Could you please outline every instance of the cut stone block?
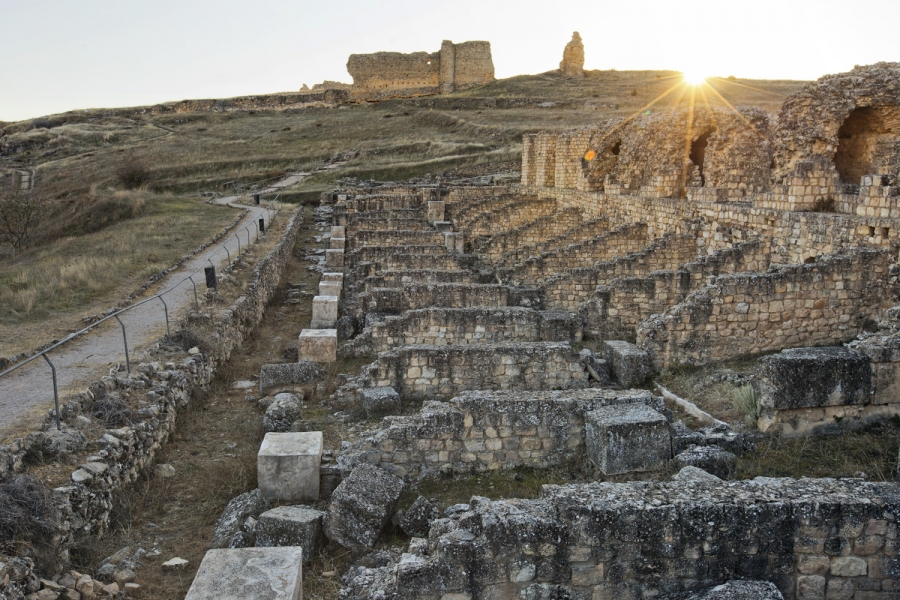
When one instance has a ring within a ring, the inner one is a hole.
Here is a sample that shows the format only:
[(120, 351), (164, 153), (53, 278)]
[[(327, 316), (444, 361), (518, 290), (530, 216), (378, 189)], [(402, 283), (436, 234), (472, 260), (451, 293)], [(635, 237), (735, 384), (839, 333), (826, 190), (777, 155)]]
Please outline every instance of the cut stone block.
[(335, 296), (314, 296), (312, 303), (312, 316), (310, 328), (315, 329), (334, 329), (338, 316), (339, 297)]
[(283, 389), (306, 384), (315, 380), (321, 374), (321, 370), (316, 362), (309, 360), (300, 360), (294, 363), (263, 365), (260, 371), (259, 382), (259, 394), (263, 395), (274, 387)]
[(682, 593), (664, 597), (668, 598), (673, 597), (679, 600), (784, 600), (783, 596), (773, 583), (765, 581), (743, 580), (733, 580), (724, 584), (691, 593)]
[(342, 237), (338, 238), (339, 237), (330, 237), (329, 249), (334, 249), (345, 250), (345, 244), (346, 240)]
[(682, 452), (674, 457), (675, 464), (680, 468), (690, 466), (701, 469), (721, 479), (733, 479), (737, 471), (737, 460), (736, 455), (716, 446), (695, 446)]
[(435, 229), (439, 232), (444, 233), (453, 231), (453, 223), (450, 221), (437, 221), (433, 223)]
[(319, 296), (329, 296), (340, 297), (342, 293), (342, 283), (328, 282), (323, 280), (319, 284)]
[(302, 361), (307, 360), (322, 363), (330, 363), (336, 361), (337, 338), (337, 329), (303, 329), (298, 338), (298, 358)]
[(216, 524), (210, 545), (212, 549), (234, 547), (244, 531), (245, 524), (249, 518), (256, 519), (262, 513), (270, 509), (270, 505), (258, 488), (234, 498), (229, 502)]
[(326, 249), (326, 267), (330, 269), (343, 269), (344, 263), (344, 249)]
[(385, 386), (381, 387), (358, 389), (358, 399), (363, 410), (365, 411), (367, 418), (374, 418), (389, 415), (399, 415), (402, 409), (401, 399), (398, 393), (391, 387)]
[(329, 538), (347, 548), (373, 547), (381, 531), (396, 511), (398, 500), (404, 488), (404, 482), (381, 469), (368, 463), (363, 463), (353, 469), (349, 476), (334, 490), (329, 508), (326, 532)]
[(622, 341), (605, 341), (604, 346), (606, 359), (609, 364), (612, 377), (624, 388), (631, 388), (644, 382), (652, 374), (652, 367), (650, 358), (647, 352), (628, 342)]
[(864, 354), (842, 347), (789, 348), (777, 354), (764, 357), (759, 360), (753, 385), (757, 392), (763, 410), (777, 410), (863, 404), (869, 403), (871, 395), (871, 370), (870, 359)]
[(267, 408), (263, 420), (263, 431), (267, 433), (272, 432), (286, 432), (290, 430), (293, 423), (298, 420), (302, 419), (302, 394), (298, 395), (291, 393), (280, 393), (275, 396)]
[(442, 201), (429, 201), (427, 207), (427, 220), (433, 223), (439, 221), (444, 221), (445, 217), (445, 203)]
[(344, 274), (340, 272), (327, 272), (323, 273), (321, 281), (324, 282), (343, 284)]
[(663, 468), (671, 456), (671, 444), (668, 422), (663, 415), (642, 403), (636, 403), (603, 407), (585, 414), (585, 440), (587, 456), (604, 474), (609, 475), (637, 471), (647, 471)]
[(318, 499), (319, 493), (320, 469), (323, 450), (323, 432), (296, 432), (276, 433), (267, 433), (261, 445), (258, 455), (258, 480), (259, 488), (265, 498), (269, 500), (282, 502), (301, 501), (314, 501)]
[(431, 522), (437, 519), (441, 516), (436, 507), (427, 499), (420, 495), (415, 502), (402, 515), (399, 524), (404, 533), (411, 537), (427, 537), (429, 532)]
[(299, 547), (215, 549), (207, 552), (184, 600), (300, 600), (302, 596), (302, 575), (303, 549)]
[(457, 232), (444, 232), (445, 246), (449, 251), (453, 252), (464, 253), (465, 247), (465, 243), (464, 234)]
[(346, 226), (332, 226), (331, 229), (331, 234), (330, 234), (332, 238), (346, 238)]
[(308, 562), (317, 555), (323, 543), (324, 533), (323, 529), (325, 513), (305, 506), (283, 506), (267, 511), (260, 515), (255, 529), (257, 547), (300, 546), (304, 551), (304, 560)]

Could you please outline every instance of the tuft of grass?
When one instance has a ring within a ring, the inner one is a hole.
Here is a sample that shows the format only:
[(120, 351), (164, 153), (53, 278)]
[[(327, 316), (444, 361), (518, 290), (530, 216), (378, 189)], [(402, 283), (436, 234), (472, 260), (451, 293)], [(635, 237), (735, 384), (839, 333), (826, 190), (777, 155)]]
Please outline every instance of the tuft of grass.
[(116, 176), (118, 180), (126, 189), (130, 190), (142, 187), (150, 181), (150, 172), (145, 161), (138, 159), (130, 159), (117, 167), (116, 172)]
[(761, 413), (761, 405), (755, 389), (750, 383), (734, 390), (732, 400), (734, 406), (737, 411), (743, 415), (748, 424), (755, 425), (758, 420)]
[(50, 491), (37, 479), (28, 475), (18, 475), (10, 478), (0, 486), (0, 553), (15, 553), (16, 547), (47, 543), (49, 539), (59, 528), (52, 502)]

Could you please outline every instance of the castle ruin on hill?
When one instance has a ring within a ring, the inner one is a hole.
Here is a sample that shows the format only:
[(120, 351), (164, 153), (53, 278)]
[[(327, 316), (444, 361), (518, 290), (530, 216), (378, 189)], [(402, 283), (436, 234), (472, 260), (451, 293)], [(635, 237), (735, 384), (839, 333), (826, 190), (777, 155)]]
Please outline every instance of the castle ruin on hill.
[(448, 40), (443, 40), (440, 51), (431, 53), (421, 52), (406, 54), (394, 52), (380, 52), (372, 54), (351, 54), (346, 67), (353, 78), (351, 97), (358, 100), (375, 100), (447, 93), (492, 82), (494, 78), (494, 69), (489, 41), (472, 41), (456, 44)]

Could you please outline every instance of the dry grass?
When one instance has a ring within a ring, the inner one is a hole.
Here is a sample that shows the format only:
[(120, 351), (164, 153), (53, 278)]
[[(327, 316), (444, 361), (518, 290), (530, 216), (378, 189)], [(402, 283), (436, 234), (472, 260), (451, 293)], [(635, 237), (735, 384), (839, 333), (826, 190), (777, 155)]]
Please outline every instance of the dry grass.
[(80, 318), (105, 310), (145, 283), (150, 276), (167, 268), (205, 241), (211, 238), (236, 217), (234, 210), (206, 204), (199, 200), (137, 193), (131, 200), (146, 204), (141, 215), (90, 234), (65, 238), (52, 245), (24, 253), (0, 265), (0, 355), (6, 356), (27, 350), (78, 327)]

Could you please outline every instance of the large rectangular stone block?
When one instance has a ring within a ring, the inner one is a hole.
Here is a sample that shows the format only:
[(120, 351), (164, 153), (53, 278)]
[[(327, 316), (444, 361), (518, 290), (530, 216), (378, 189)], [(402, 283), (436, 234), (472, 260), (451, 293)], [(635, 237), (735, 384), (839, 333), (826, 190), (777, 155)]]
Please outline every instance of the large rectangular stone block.
[(644, 382), (652, 373), (651, 361), (648, 353), (631, 343), (624, 341), (604, 341), (605, 358), (609, 364), (611, 374), (614, 380), (618, 382), (623, 388), (631, 388)]
[(340, 297), (342, 292), (342, 284), (323, 280), (319, 285), (319, 296), (331, 296)]
[(315, 329), (327, 329), (334, 328), (338, 317), (338, 308), (339, 298), (336, 296), (314, 296), (312, 303), (312, 316), (310, 328)]
[(346, 226), (332, 226), (330, 234), (332, 238), (346, 238)]
[(344, 249), (326, 249), (326, 267), (330, 269), (343, 269), (344, 263)]
[(349, 476), (343, 480), (333, 492), (325, 533), (333, 540), (347, 548), (373, 547), (380, 533), (396, 510), (399, 499), (404, 487), (403, 481), (368, 463), (362, 463), (353, 469)]
[(324, 518), (326, 513), (304, 506), (281, 506), (265, 512), (260, 515), (254, 531), (256, 536), (256, 547), (265, 547), (298, 546), (304, 549), (304, 560), (308, 563), (313, 557), (317, 555), (324, 542)]
[(319, 495), (320, 469), (323, 450), (323, 432), (291, 432), (281, 433), (271, 432), (266, 434), (258, 454), (258, 482), (259, 488), (264, 497), (271, 501), (283, 502), (304, 501), (316, 501)]
[(321, 281), (324, 282), (335, 283), (343, 284), (344, 274), (341, 272), (327, 272), (323, 273)]
[(450, 252), (464, 253), (465, 247), (465, 239), (463, 234), (458, 232), (444, 232), (445, 246)]
[(274, 388), (282, 390), (304, 385), (313, 381), (322, 373), (318, 364), (309, 360), (300, 360), (296, 363), (268, 364), (261, 367), (259, 379), (259, 391), (261, 395)]
[(668, 422), (662, 414), (644, 404), (636, 403), (604, 407), (585, 413), (585, 440), (587, 456), (604, 474), (609, 475), (637, 471), (647, 471), (663, 468), (671, 455), (671, 442)]
[(302, 600), (302, 578), (303, 548), (287, 546), (275, 548), (214, 549), (207, 552), (184, 600)]
[(449, 221), (437, 221), (433, 223), (436, 230), (442, 233), (453, 232), (453, 223)]
[(329, 248), (334, 249), (345, 250), (346, 239), (342, 237), (341, 238), (331, 237), (329, 243)]
[(337, 336), (337, 329), (303, 329), (298, 338), (298, 360), (309, 360), (321, 363), (330, 363), (336, 361)]
[(427, 207), (427, 220), (433, 223), (439, 221), (444, 221), (445, 217), (445, 203), (442, 201), (429, 201)]

